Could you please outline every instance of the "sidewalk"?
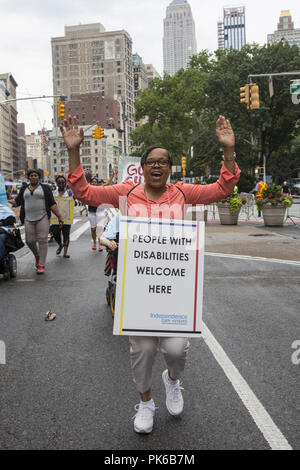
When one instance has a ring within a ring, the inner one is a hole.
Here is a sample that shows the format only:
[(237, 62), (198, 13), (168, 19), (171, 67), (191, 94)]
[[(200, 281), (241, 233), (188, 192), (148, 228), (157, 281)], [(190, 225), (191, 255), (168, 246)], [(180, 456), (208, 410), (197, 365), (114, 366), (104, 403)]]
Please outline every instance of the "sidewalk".
[(254, 221), (241, 221), (237, 226), (227, 225), (222, 225), (217, 221), (211, 221), (209, 220), (206, 225), (206, 236), (205, 251), (209, 252), (250, 256), (279, 259), (283, 260), (300, 261), (300, 229), (290, 224), (282, 227), (275, 228), (268, 228), (263, 225), (263, 222)]

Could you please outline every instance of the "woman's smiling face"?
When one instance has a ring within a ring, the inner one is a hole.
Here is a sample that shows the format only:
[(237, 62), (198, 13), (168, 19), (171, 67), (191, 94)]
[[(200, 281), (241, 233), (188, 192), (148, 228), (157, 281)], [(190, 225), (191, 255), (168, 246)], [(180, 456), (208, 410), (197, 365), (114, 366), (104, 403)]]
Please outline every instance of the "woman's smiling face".
[(168, 153), (165, 149), (159, 148), (155, 148), (148, 154), (145, 162), (143, 168), (145, 183), (155, 189), (159, 189), (164, 188), (166, 184), (170, 174), (170, 161)]

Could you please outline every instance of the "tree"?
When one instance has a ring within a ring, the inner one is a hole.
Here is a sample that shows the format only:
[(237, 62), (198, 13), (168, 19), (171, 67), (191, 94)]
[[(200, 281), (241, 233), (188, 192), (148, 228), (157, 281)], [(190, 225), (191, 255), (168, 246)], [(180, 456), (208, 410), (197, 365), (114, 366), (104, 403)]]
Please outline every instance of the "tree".
[[(300, 107), (292, 104), (289, 84), (290, 76), (274, 78), (275, 90), (275, 95), (271, 98), (269, 94), (268, 80), (264, 78), (254, 79), (260, 88), (260, 98), (261, 106), (259, 110), (247, 110), (246, 106), (240, 104), (239, 95), (239, 88), (249, 82), (248, 78), (249, 74), (262, 74), (300, 70), (300, 52), (297, 46), (292, 47), (287, 44), (280, 43), (275, 45), (260, 47), (256, 45), (251, 46), (247, 45), (240, 51), (233, 50), (227, 51), (217, 51), (215, 57), (211, 59), (211, 69), (209, 77), (204, 86), (207, 115), (209, 126), (213, 126), (217, 114), (226, 114), (231, 121), (237, 137), (237, 151), (240, 166), (245, 170), (250, 171), (256, 166), (262, 166), (264, 154), (268, 165), (275, 159), (279, 158), (278, 149), (283, 147), (287, 150), (294, 135), (299, 135)], [(193, 57), (190, 66), (199, 70), (203, 70), (203, 60), (201, 55)], [(205, 71), (207, 66), (204, 62)]]
[[(206, 174), (218, 174), (221, 157), (221, 153), (215, 137), (215, 123), (220, 113), (230, 119), (236, 135), (236, 149), (239, 165), (242, 170), (253, 175), (255, 166), (263, 166), (263, 155), (266, 156), (268, 168), (277, 171), (280, 160), (285, 153), (291, 156), (291, 142), (300, 135), (300, 107), (292, 104), (289, 88), (290, 77), (274, 77), (275, 95), (271, 98), (269, 94), (268, 80), (264, 78), (255, 79), (260, 88), (260, 101), (261, 105), (259, 110), (247, 110), (246, 106), (240, 103), (240, 88), (249, 82), (249, 75), (300, 70), (300, 52), (298, 47), (280, 43), (270, 46), (246, 45), (241, 51), (233, 50), (218, 50), (214, 54), (203, 51), (193, 56), (187, 69), (178, 71), (173, 77), (165, 75), (163, 79), (155, 79), (148, 89), (144, 90), (135, 103), (137, 120), (146, 118), (147, 122), (136, 129), (131, 135), (134, 145), (145, 147), (157, 143), (168, 148), (178, 162), (180, 156), (189, 154), (190, 146), (194, 146), (194, 159), (188, 161), (188, 169), (192, 169), (195, 175)], [(295, 165), (290, 161), (289, 171), (293, 171)]]
[(131, 137), (133, 145), (142, 146), (142, 150), (153, 144), (159, 144), (167, 147), (175, 158), (181, 156), (189, 151), (189, 142), (197, 124), (194, 118), (194, 114), (193, 110), (200, 105), (200, 100), (203, 94), (202, 89), (202, 85), (205, 79), (202, 73), (195, 69), (184, 70), (182, 69), (173, 76), (165, 74), (163, 79), (154, 79), (148, 88), (143, 91), (135, 103), (135, 120), (141, 120), (147, 118), (147, 122), (137, 128), (131, 133)]

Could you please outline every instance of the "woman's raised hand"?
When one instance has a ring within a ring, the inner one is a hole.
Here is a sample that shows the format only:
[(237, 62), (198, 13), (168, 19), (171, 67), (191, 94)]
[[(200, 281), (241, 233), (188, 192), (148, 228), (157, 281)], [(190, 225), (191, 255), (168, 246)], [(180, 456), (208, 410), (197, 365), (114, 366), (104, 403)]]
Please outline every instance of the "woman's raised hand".
[(227, 120), (224, 116), (220, 116), (216, 124), (216, 134), (218, 142), (223, 148), (234, 148), (235, 146), (235, 137), (229, 120)]
[(84, 138), (83, 128), (78, 129), (78, 122), (76, 118), (76, 117), (67, 116), (69, 117), (62, 122), (64, 123), (60, 125), (60, 129), (66, 145), (68, 150), (80, 149), (79, 148)]

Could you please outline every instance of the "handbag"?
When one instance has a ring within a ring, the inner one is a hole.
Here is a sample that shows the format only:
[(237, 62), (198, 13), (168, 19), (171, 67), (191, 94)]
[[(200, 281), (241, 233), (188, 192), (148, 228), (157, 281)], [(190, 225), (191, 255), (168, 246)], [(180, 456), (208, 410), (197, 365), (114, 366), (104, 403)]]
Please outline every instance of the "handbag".
[(7, 236), (5, 244), (6, 247), (9, 252), (14, 252), (24, 247), (24, 243), (22, 239), (20, 229), (16, 228), (10, 228), (7, 233)]

